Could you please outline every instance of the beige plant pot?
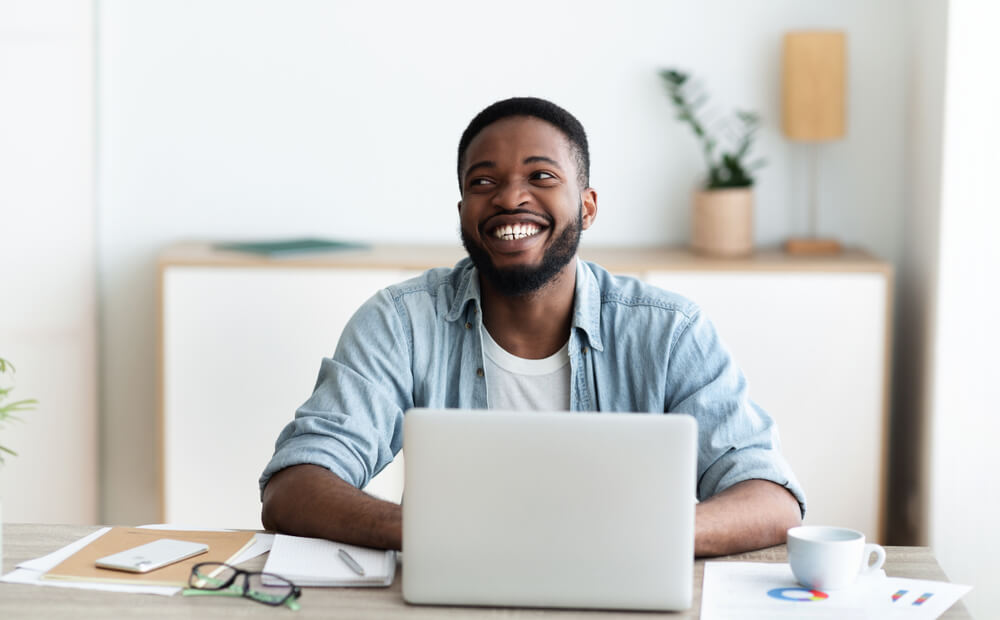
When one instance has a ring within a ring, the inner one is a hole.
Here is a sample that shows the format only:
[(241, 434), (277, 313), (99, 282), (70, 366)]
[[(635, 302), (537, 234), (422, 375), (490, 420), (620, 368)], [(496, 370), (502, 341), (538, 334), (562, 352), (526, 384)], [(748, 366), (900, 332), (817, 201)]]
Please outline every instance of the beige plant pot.
[(740, 256), (750, 254), (753, 249), (753, 188), (729, 188), (731, 189), (699, 190), (695, 192), (692, 219), (692, 248), (699, 253), (716, 256)]

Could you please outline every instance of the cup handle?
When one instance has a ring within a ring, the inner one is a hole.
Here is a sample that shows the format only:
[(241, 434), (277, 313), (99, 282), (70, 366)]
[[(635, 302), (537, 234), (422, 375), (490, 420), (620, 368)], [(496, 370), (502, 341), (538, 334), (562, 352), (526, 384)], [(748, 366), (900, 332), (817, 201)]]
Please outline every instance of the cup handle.
[[(882, 568), (886, 558), (886, 552), (882, 546), (875, 544), (866, 544), (864, 548), (864, 563), (862, 568), (861, 575), (865, 575), (870, 574)], [(870, 563), (872, 553), (876, 556), (874, 563)]]

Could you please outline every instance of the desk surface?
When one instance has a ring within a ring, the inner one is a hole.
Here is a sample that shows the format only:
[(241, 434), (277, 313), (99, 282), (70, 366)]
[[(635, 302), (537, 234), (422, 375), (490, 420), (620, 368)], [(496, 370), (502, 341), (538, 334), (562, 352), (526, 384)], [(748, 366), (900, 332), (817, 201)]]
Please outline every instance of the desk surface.
[[(301, 600), (302, 610), (294, 613), (245, 600), (222, 597), (167, 597), (0, 583), (0, 618), (57, 620), (61, 618), (226, 618), (359, 618), (363, 619), (496, 617), (498, 613), (509, 618), (561, 617), (566, 618), (645, 618), (661, 616), (680, 619), (695, 619), (699, 616), (704, 561), (695, 562), (694, 606), (682, 613), (654, 614), (647, 612), (605, 612), (562, 610), (463, 608), (409, 606), (401, 598), (402, 565), (391, 588), (306, 588)], [(97, 529), (89, 526), (14, 524), (3, 524), (3, 575), (11, 571), (20, 562), (47, 554)], [(891, 576), (938, 580), (947, 579), (928, 547), (887, 547), (886, 573)], [(716, 559), (782, 562), (787, 561), (784, 545), (759, 551)], [(948, 620), (971, 618), (960, 601), (941, 617)], [(252, 570), (263, 567), (263, 555), (242, 565)]]

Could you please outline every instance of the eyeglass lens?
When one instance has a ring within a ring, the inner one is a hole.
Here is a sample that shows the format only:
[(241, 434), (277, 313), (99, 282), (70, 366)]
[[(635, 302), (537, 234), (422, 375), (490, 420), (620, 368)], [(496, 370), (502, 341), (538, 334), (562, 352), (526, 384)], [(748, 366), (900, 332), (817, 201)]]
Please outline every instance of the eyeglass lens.
[(244, 571), (222, 563), (203, 563), (194, 566), (189, 581), (190, 587), (206, 590), (215, 590), (232, 589), (249, 598), (264, 603), (276, 605), (280, 604), (297, 591), (293, 583), (277, 575), (266, 573)]

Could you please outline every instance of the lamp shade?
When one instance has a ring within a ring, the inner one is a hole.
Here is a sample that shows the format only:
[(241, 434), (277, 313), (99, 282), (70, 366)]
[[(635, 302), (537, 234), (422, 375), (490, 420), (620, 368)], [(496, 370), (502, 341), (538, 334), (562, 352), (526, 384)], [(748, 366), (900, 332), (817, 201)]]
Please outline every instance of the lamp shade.
[(846, 49), (846, 38), (844, 33), (839, 31), (796, 31), (785, 34), (783, 48), (782, 124), (784, 134), (792, 140), (815, 141), (833, 140), (843, 137), (845, 133)]

